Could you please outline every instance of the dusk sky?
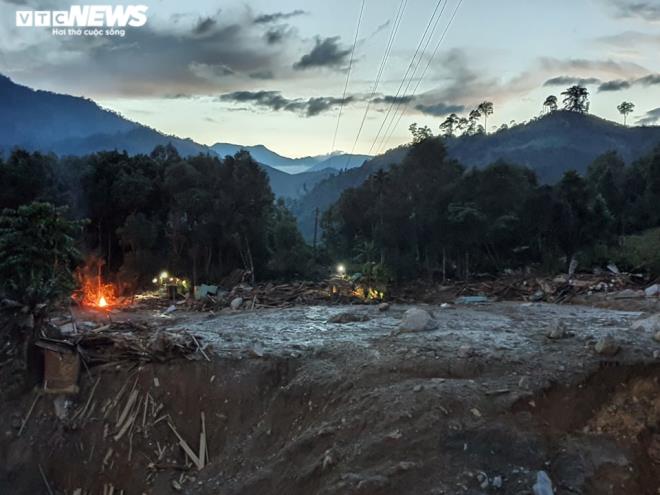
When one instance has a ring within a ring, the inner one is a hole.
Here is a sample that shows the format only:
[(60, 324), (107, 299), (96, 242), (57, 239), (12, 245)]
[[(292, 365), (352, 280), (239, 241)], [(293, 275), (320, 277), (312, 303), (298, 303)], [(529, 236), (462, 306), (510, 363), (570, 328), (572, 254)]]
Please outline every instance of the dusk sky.
[[(149, 6), (147, 26), (127, 29), (126, 36), (101, 38), (53, 36), (49, 28), (16, 28), (15, 10), (68, 10), (69, 2), (42, 0), (0, 0), (0, 72), (30, 87), (92, 98), (103, 106), (156, 129), (210, 145), (219, 141), (246, 145), (261, 144), (289, 157), (330, 153), (361, 6), (361, 0), (305, 1), (295, 0), (205, 1), (141, 1)], [(495, 112), (488, 120), (489, 131), (505, 122), (526, 120), (540, 113), (545, 97), (581, 80), (591, 90), (591, 113), (621, 122), (616, 106), (625, 99), (637, 105), (628, 122), (634, 125), (660, 123), (660, 0), (439, 0), (366, 0), (334, 150), (352, 151), (367, 104), (370, 108), (354, 152), (373, 154), (409, 140), (408, 124), (416, 122), (436, 130), (448, 112), (467, 113), (482, 100), (494, 101)], [(421, 39), (425, 52), (412, 63), (413, 77), (400, 91), (401, 103), (384, 140), (374, 141)], [(395, 24), (397, 12), (405, 6), (378, 88), (374, 91), (374, 83)], [(431, 17), (430, 40), (421, 38)]]

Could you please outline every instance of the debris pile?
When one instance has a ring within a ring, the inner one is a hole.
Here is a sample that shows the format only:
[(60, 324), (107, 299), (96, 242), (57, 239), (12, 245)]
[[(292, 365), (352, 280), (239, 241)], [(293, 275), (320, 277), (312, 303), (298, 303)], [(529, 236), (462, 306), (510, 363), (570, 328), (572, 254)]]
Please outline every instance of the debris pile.
[[(517, 300), (533, 302), (545, 302), (558, 304), (571, 302), (575, 297), (596, 294), (601, 294), (616, 299), (652, 297), (656, 295), (654, 285), (648, 288), (642, 275), (619, 273), (601, 273), (597, 274), (581, 274), (570, 277), (562, 275), (553, 278), (549, 277), (518, 276), (512, 275), (499, 277), (495, 279), (484, 279), (438, 286), (427, 286), (425, 290), (417, 284), (402, 289), (393, 294), (393, 298), (399, 302), (409, 303), (422, 301), (431, 302), (438, 300), (453, 301), (472, 296), (485, 296), (493, 300)], [(420, 295), (420, 291), (426, 292)]]

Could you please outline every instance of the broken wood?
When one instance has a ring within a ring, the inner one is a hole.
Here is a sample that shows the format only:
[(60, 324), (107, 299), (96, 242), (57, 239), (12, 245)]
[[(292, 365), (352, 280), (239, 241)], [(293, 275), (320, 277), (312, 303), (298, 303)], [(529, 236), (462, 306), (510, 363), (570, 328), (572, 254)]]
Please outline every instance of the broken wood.
[(18, 437), (20, 437), (27, 423), (30, 418), (35, 406), (41, 395), (42, 394), (38, 393), (31, 405), (25, 417), (17, 434)]

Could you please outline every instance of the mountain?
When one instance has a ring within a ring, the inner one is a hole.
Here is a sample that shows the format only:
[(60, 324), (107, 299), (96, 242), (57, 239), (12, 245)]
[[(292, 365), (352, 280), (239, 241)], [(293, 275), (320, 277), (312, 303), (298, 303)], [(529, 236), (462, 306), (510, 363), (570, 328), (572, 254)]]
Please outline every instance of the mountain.
[[(280, 155), (263, 145), (245, 146), (228, 143), (216, 143), (210, 147), (220, 156), (232, 155), (241, 150), (245, 150), (249, 152), (254, 159), (264, 164), (293, 174), (306, 171), (323, 160), (321, 157), (315, 157), (291, 158)], [(320, 170), (327, 167), (322, 167)]]
[[(236, 145), (216, 145), (211, 149), (192, 140), (164, 134), (146, 126), (129, 120), (114, 112), (102, 108), (89, 99), (32, 89), (15, 83), (0, 74), (0, 152), (8, 152), (17, 147), (34, 151), (53, 152), (59, 155), (82, 155), (104, 150), (126, 150), (129, 154), (150, 153), (157, 145), (172, 143), (182, 156), (216, 152), (222, 157), (228, 154), (234, 154), (243, 147)], [(262, 146), (246, 147), (263, 167), (270, 180), (273, 191), (277, 197), (298, 198), (310, 190), (320, 181), (329, 177), (333, 171), (325, 169), (293, 175), (278, 170), (271, 163), (281, 165), (287, 161), (307, 160), (305, 168), (309, 168), (323, 159), (293, 159), (282, 157)]]
[[(648, 152), (660, 142), (660, 126), (628, 127), (594, 116), (564, 111), (557, 111), (525, 123), (487, 135), (463, 136), (445, 140), (449, 156), (458, 160), (468, 168), (482, 168), (498, 160), (502, 160), (526, 166), (535, 171), (540, 181), (544, 183), (553, 183), (559, 180), (565, 171), (573, 169), (583, 174), (591, 162), (600, 155), (611, 150), (617, 151), (628, 164)], [(401, 162), (407, 153), (407, 146), (402, 146), (391, 150), (366, 162), (360, 167), (345, 171), (321, 181), (307, 194), (294, 203), (293, 210), (304, 236), (309, 239), (313, 233), (315, 210), (324, 211), (337, 200), (345, 189), (358, 186), (370, 175), (380, 169), (387, 169), (393, 164)]]
[(358, 167), (364, 164), (364, 162), (372, 158), (370, 155), (351, 154), (339, 153), (338, 154), (334, 154), (324, 157), (318, 157), (320, 160), (309, 169), (309, 171), (318, 171), (329, 168), (336, 170), (350, 169)]
[(339, 170), (347, 168), (352, 168), (360, 166), (371, 157), (367, 155), (336, 153), (324, 155), (301, 157), (303, 158), (292, 158), (281, 155), (269, 149), (263, 145), (246, 146), (229, 143), (216, 143), (210, 147), (220, 156), (232, 155), (241, 150), (246, 150), (259, 162), (292, 174), (308, 171), (310, 172), (321, 171), (325, 169), (330, 169)]
[(133, 154), (140, 153), (149, 153), (156, 145), (170, 142), (185, 156), (202, 152), (209, 152), (208, 148), (191, 140), (166, 135), (150, 128), (131, 121), (114, 112), (102, 108), (90, 99), (31, 89), (14, 83), (7, 77), (0, 75), (0, 150), (8, 151), (16, 147), (60, 154), (80, 155), (100, 150), (121, 149)]

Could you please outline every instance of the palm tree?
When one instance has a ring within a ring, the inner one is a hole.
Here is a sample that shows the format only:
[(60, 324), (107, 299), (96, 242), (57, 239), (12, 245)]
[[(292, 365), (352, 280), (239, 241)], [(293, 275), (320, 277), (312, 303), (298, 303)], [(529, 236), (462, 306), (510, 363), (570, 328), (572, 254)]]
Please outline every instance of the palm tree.
[(566, 91), (560, 93), (565, 96), (563, 101), (565, 110), (581, 113), (588, 112), (589, 105), (588, 100), (589, 91), (584, 87), (579, 85), (570, 86)]
[(549, 112), (551, 112), (556, 111), (558, 107), (557, 102), (557, 97), (554, 95), (549, 95), (543, 104), (544, 107), (548, 108)]
[(487, 134), (487, 116), (493, 114), (493, 103), (489, 101), (484, 101), (478, 105), (477, 110), (483, 115), (484, 119), (484, 129)]
[(634, 103), (625, 101), (619, 105), (617, 106), (617, 110), (623, 115), (624, 121), (624, 126), (626, 125), (627, 115), (630, 113), (632, 113), (635, 107)]

